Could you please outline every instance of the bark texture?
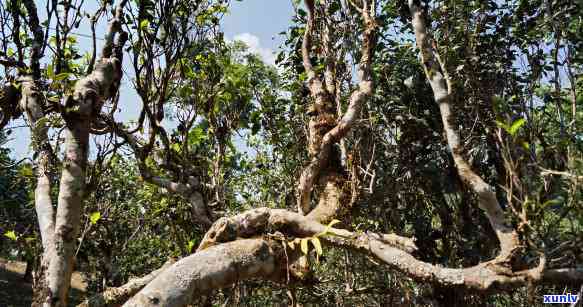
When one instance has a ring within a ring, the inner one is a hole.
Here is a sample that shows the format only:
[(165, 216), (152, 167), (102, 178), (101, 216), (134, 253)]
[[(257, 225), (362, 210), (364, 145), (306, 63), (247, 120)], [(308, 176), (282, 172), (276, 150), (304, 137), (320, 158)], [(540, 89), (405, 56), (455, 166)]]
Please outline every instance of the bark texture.
[(48, 127), (46, 124), (47, 119), (43, 111), (44, 105), (42, 93), (40, 93), (34, 79), (30, 76), (26, 76), (21, 78), (20, 82), (22, 91), (22, 98), (20, 102), (20, 108), (25, 111), (27, 118), (32, 129), (32, 143), (35, 154), (35, 162), (37, 182), (35, 190), (35, 207), (38, 219), (43, 249), (47, 250), (53, 243), (54, 219), (54, 211), (50, 195), (51, 185), (51, 174), (53, 166), (52, 163), (54, 159), (48, 136)]
[(19, 79), (21, 85), (22, 95), (20, 102), (20, 107), (25, 113), (31, 127), (32, 145), (35, 155), (34, 163), (36, 180), (35, 195), (35, 209), (37, 217), (43, 250), (44, 252), (41, 258), (41, 264), (34, 279), (34, 302), (40, 303), (48, 293), (46, 274), (46, 270), (49, 264), (50, 259), (49, 252), (54, 248), (55, 242), (54, 232), (55, 226), (55, 212), (50, 194), (54, 169), (56, 162), (48, 137), (48, 132), (47, 119), (44, 113), (44, 103), (43, 96), (38, 89), (37, 80), (32, 76), (24, 76)]
[(150, 283), (141, 291), (123, 306), (130, 307), (166, 306), (171, 307), (184, 306), (191, 303), (193, 299), (214, 289), (219, 289), (233, 284), (239, 281), (253, 278), (270, 279), (277, 279), (281, 274), (281, 261), (284, 257), (282, 244), (273, 240), (255, 239), (242, 239), (205, 249), (181, 260), (162, 273)]

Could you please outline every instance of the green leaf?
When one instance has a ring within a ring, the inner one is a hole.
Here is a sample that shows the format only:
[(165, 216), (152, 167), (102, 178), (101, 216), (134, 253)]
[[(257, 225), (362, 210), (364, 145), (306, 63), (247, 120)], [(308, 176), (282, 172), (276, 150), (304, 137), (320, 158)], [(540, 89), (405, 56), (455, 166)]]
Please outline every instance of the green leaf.
[(35, 129), (40, 129), (44, 128), (49, 121), (50, 120), (46, 117), (41, 117), (35, 124)]
[(17, 239), (16, 233), (13, 231), (9, 231), (4, 234), (4, 236), (5, 236), (14, 241), (18, 240)]
[(170, 145), (170, 148), (176, 152), (179, 153), (181, 152), (181, 144), (175, 143), (174, 143)]
[(187, 248), (189, 253), (192, 253), (192, 251), (195, 245), (195, 240), (190, 240), (188, 243)]
[(142, 20), (140, 23), (140, 29), (144, 31), (147, 31), (148, 27), (149, 29), (150, 23), (148, 20)]
[(90, 223), (94, 225), (95, 224), (99, 221), (101, 217), (101, 213), (99, 212), (94, 212), (90, 214)]
[(47, 99), (48, 100), (55, 103), (59, 103), (61, 101), (59, 96), (55, 95), (53, 96), (48, 96)]
[(526, 122), (525, 118), (520, 118), (512, 123), (511, 125), (498, 121), (496, 121), (496, 123), (499, 127), (503, 129), (509, 134), (514, 137), (518, 131)]
[(46, 72), (48, 79), (53, 79), (55, 75), (54, 74), (54, 69), (53, 64), (51, 61), (47, 66), (45, 72), (46, 70)]
[(32, 167), (28, 165), (24, 165), (19, 171), (19, 175), (23, 177), (32, 177), (34, 174)]
[(561, 196), (559, 196), (555, 198), (550, 200), (545, 201), (542, 205), (543, 209), (544, 208), (550, 205), (556, 205), (560, 204), (564, 202), (564, 198)]
[(321, 256), (323, 253), (323, 252), (320, 240), (316, 237), (311, 237), (310, 240), (314, 246), (314, 247), (316, 251), (317, 255)]
[(306, 238), (302, 239), (301, 239), (300, 243), (301, 247), (301, 251), (305, 254), (309, 253), (308, 252), (308, 239)]
[(201, 144), (201, 142), (207, 139), (207, 136), (204, 131), (202, 127), (198, 126), (190, 130), (188, 134), (189, 141), (192, 146), (197, 146)]
[(54, 77), (53, 81), (60, 81), (66, 79), (72, 75), (72, 73), (68, 73), (64, 72), (66, 73), (60, 73), (55, 76)]
[(497, 125), (498, 126), (504, 130), (508, 132), (509, 130), (510, 129), (508, 125), (500, 121), (496, 120), (495, 122)]
[(508, 133), (514, 136), (518, 131), (526, 122), (527, 121), (523, 118), (521, 118), (512, 123), (512, 124), (508, 130)]
[(326, 227), (324, 231), (316, 235), (316, 237), (323, 236), (327, 235), (332, 227), (333, 226), (336, 224), (340, 223), (340, 221), (336, 219), (333, 219)]

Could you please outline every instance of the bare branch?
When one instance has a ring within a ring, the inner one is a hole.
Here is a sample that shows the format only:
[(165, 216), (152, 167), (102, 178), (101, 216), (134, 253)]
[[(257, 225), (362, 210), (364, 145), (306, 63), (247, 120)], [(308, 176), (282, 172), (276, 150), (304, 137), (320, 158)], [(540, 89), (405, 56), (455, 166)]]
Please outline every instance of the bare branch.
[(575, 182), (578, 182), (583, 181), (583, 176), (579, 176), (568, 172), (545, 169), (542, 169), (541, 175), (543, 176), (552, 175), (556, 175), (564, 177), (569, 179)]
[(40, 92), (33, 77), (28, 76), (26, 77), (21, 77), (20, 81), (22, 92), (22, 98), (20, 102), (20, 108), (25, 111), (31, 128), (32, 139), (32, 143), (36, 156), (34, 164), (36, 169), (37, 184), (35, 190), (35, 207), (44, 251), (49, 250), (54, 243), (54, 221), (55, 215), (50, 194), (51, 190), (51, 177), (54, 176), (53, 169), (56, 158), (49, 143), (47, 119), (43, 111), (43, 96)]
[(285, 274), (282, 263), (285, 259), (281, 243), (273, 240), (253, 239), (244, 239), (222, 244), (194, 254), (179, 261), (171, 267), (163, 272), (123, 306), (129, 307), (166, 306), (171, 307), (184, 306), (191, 303), (194, 298), (206, 293), (211, 290), (223, 288), (242, 280), (257, 278), (272, 280), (280, 280)]

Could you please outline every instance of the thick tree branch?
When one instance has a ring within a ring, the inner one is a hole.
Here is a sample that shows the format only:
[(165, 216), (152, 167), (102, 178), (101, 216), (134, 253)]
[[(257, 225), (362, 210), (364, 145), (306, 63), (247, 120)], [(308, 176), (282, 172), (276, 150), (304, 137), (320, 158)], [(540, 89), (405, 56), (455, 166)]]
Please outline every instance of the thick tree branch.
[(322, 138), (325, 133), (330, 130), (335, 121), (334, 112), (330, 95), (317, 75), (313, 68), (310, 56), (313, 32), (315, 21), (315, 4), (313, 0), (306, 0), (305, 4), (308, 11), (308, 17), (302, 43), (302, 56), (304, 68), (308, 77), (307, 81), (310, 94), (314, 100), (308, 112), (310, 117), (308, 125), (309, 129), (308, 142), (308, 151), (311, 162), (305, 167), (299, 180), (298, 191), (298, 211), (307, 214), (310, 210), (310, 197), (312, 188), (315, 180), (327, 163), (330, 152), (330, 148), (322, 148)]
[(303, 65), (307, 75), (308, 86), (312, 95), (316, 101), (316, 104), (323, 104), (324, 100), (328, 99), (328, 94), (320, 79), (318, 78), (311, 62), (310, 55), (314, 25), (315, 21), (314, 10), (314, 0), (305, 0), (305, 4), (308, 10), (308, 17), (304, 34), (302, 44), (302, 55)]
[[(235, 240), (238, 238), (247, 238), (259, 234), (265, 234), (269, 230), (280, 230), (285, 231), (288, 235), (299, 236), (310, 236), (326, 232), (332, 236), (327, 239), (338, 242), (336, 239), (341, 239), (354, 240), (354, 242), (362, 241), (370, 236), (386, 244), (391, 244), (409, 252), (415, 252), (417, 248), (413, 240), (409, 238), (399, 236), (395, 234), (377, 234), (371, 233), (358, 235), (352, 232), (340, 229), (332, 228), (327, 227), (307, 217), (300, 214), (281, 209), (258, 208), (227, 218), (225, 217), (217, 220), (205, 235), (198, 248), (197, 252), (214, 245)], [(354, 243), (355, 248), (358, 245)]]
[[(207, 233), (203, 239), (198, 249), (200, 251), (215, 245), (241, 238), (251, 237), (255, 235), (277, 230), (284, 232), (287, 236), (304, 237), (317, 235), (327, 243), (335, 246), (353, 249), (375, 257), (391, 267), (419, 281), (436, 283), (446, 286), (459, 286), (472, 290), (483, 291), (499, 289), (507, 289), (525, 285), (528, 281), (550, 281), (562, 278), (564, 282), (570, 283), (583, 281), (583, 275), (581, 269), (562, 269), (544, 270), (545, 258), (541, 258), (539, 265), (534, 268), (516, 272), (507, 271), (500, 268), (496, 260), (489, 261), (467, 268), (447, 268), (418, 260), (412, 255), (417, 249), (412, 239), (393, 234), (355, 233), (342, 229), (330, 228), (299, 214), (281, 209), (258, 208), (232, 217), (219, 219)], [(329, 235), (321, 235), (324, 231)]]
[(285, 273), (285, 257), (281, 242), (273, 240), (255, 239), (243, 239), (215, 246), (182, 259), (159, 275), (141, 291), (123, 306), (147, 307), (152, 306), (160, 307), (164, 306), (171, 307), (184, 306), (191, 303), (194, 298), (206, 293), (211, 290), (223, 288), (239, 281), (256, 278), (267, 280), (281, 280)]

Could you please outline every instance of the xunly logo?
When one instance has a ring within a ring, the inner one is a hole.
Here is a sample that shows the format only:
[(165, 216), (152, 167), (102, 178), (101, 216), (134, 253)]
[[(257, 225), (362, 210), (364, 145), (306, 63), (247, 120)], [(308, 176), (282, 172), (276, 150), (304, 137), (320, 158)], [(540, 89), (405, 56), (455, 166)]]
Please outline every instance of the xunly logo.
[(546, 303), (553, 304), (561, 304), (576, 303), (579, 299), (579, 295), (573, 295), (570, 293), (566, 293), (568, 294), (556, 295), (544, 295), (543, 298), (543, 303), (548, 304)]

